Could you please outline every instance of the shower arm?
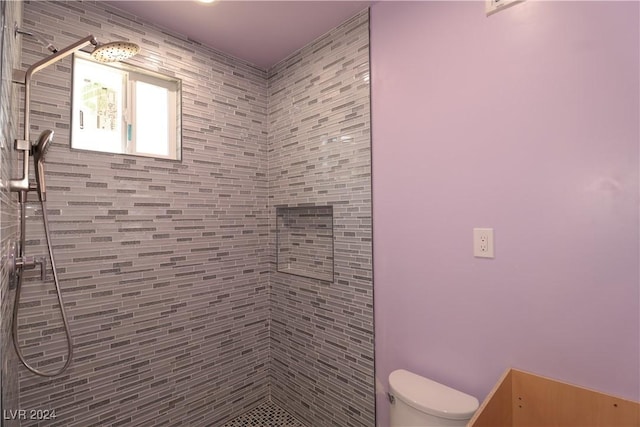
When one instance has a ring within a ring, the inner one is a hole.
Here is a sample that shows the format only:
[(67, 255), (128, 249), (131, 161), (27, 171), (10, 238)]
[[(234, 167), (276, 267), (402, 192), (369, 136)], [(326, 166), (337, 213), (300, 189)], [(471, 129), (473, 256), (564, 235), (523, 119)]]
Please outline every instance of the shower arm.
[[(14, 70), (13, 82), (25, 85), (24, 106), (24, 140), (15, 140), (15, 149), (23, 151), (23, 167), (22, 178), (10, 180), (10, 190), (16, 192), (29, 191), (29, 152), (31, 148), (31, 144), (29, 140), (30, 116), (30, 111), (31, 79), (34, 74), (50, 65), (91, 44), (97, 46), (97, 41), (93, 35), (89, 35), (73, 44), (58, 51), (32, 65), (24, 72)], [(32, 35), (25, 32), (20, 32), (20, 34)]]
[(18, 34), (31, 36), (37, 40), (52, 53), (56, 53), (57, 51), (56, 47), (52, 44), (47, 41), (45, 36), (40, 33), (33, 30), (29, 31), (24, 30), (18, 27), (17, 22), (14, 30), (14, 34), (16, 35)]

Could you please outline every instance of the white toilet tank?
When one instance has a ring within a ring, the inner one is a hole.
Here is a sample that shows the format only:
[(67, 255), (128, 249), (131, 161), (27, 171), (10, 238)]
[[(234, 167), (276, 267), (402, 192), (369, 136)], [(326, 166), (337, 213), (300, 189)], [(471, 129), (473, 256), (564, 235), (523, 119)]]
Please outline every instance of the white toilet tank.
[(391, 373), (389, 377), (390, 390), (394, 400), (391, 406), (391, 427), (465, 426), (478, 408), (479, 403), (476, 398), (431, 380), (402, 369)]

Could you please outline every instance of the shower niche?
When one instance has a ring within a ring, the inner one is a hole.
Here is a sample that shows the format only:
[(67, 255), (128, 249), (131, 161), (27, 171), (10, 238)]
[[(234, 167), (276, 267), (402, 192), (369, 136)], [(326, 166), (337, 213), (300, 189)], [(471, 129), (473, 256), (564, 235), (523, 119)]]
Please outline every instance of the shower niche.
[(334, 278), (334, 245), (333, 222), (333, 206), (276, 207), (276, 241), (277, 271), (284, 273), (332, 282)]

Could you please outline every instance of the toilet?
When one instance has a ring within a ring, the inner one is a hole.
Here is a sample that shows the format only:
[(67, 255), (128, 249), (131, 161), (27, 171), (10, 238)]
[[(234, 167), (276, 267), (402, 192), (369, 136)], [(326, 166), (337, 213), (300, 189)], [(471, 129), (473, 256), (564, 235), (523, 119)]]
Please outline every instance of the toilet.
[(401, 369), (391, 373), (389, 377), (391, 408), (390, 412), (391, 418), (391, 427), (421, 427), (444, 426), (465, 426), (472, 417), (479, 406), (478, 400), (474, 397), (408, 371)]

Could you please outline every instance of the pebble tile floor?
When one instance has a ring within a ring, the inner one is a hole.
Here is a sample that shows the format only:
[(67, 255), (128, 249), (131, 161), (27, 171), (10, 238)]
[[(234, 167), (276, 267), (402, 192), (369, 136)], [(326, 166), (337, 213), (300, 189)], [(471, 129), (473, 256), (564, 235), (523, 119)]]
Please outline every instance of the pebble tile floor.
[(226, 423), (223, 427), (307, 427), (290, 414), (272, 402), (267, 402), (244, 414)]

